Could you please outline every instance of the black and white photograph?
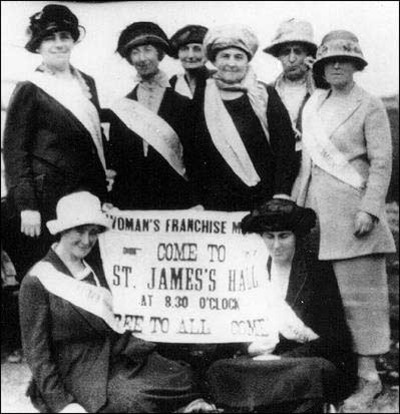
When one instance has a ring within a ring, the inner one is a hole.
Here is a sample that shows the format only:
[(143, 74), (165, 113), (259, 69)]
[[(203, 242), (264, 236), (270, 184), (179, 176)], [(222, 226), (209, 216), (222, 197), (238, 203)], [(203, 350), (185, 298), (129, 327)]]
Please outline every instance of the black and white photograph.
[(390, 1), (1, 1), (1, 413), (397, 413), (399, 404), (399, 2)]

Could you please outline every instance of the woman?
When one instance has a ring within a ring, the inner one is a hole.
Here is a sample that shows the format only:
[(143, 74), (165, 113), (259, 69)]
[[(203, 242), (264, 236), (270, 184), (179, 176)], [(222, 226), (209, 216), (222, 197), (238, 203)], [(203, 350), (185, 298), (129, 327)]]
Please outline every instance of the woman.
[(391, 166), (391, 140), (388, 118), (382, 102), (357, 86), (354, 80), (354, 73), (361, 70), (367, 65), (360, 48), (357, 37), (351, 32), (340, 30), (327, 33), (318, 50), (313, 72), (317, 86), (324, 88), (316, 91), (306, 105), (303, 118), (303, 137), (305, 150), (303, 160), (303, 170), (300, 175), (300, 190), (296, 197), (299, 203), (310, 203), (315, 209), (319, 219), (321, 233), (319, 259), (332, 261), (344, 304), (347, 319), (353, 336), (354, 350), (358, 357), (358, 389), (345, 403), (345, 409), (367, 406), (382, 389), (375, 362), (378, 355), (389, 351), (390, 337), (388, 291), (384, 254), (395, 251), (394, 242), (385, 217), (385, 198), (390, 180)]
[(105, 163), (103, 149), (103, 138), (98, 114), (99, 104), (95, 84), (92, 78), (70, 65), (70, 57), (75, 45), (81, 40), (83, 28), (79, 24), (77, 17), (65, 6), (51, 4), (44, 7), (42, 11), (31, 16), (28, 30), (29, 40), (25, 47), (29, 52), (40, 54), (43, 62), (27, 80), (18, 84), (11, 99), (8, 110), (4, 136), (4, 157), (7, 191), (8, 207), (15, 217), (15, 234), (22, 233), (13, 240), (24, 253), (23, 257), (12, 257), (19, 275), (24, 275), (29, 268), (47, 252), (52, 240), (44, 225), (46, 221), (54, 217), (57, 200), (62, 196), (77, 189), (88, 189), (103, 200), (106, 194)]
[(108, 159), (111, 168), (116, 171), (111, 197), (112, 204), (121, 209), (180, 209), (193, 207), (192, 191), (188, 181), (185, 163), (185, 154), (189, 143), (189, 109), (190, 101), (172, 90), (165, 74), (158, 67), (165, 54), (170, 54), (170, 45), (167, 37), (159, 26), (151, 22), (135, 22), (123, 30), (119, 38), (117, 52), (136, 69), (138, 83), (129, 94), (112, 105), (107, 115), (110, 126), (110, 137)]
[(52, 245), (46, 257), (36, 264), (23, 280), (19, 296), (22, 339), (26, 358), (33, 375), (28, 392), (34, 405), (42, 412), (87, 412), (146, 413), (182, 411), (191, 412), (198, 410), (212, 411), (215, 407), (201, 399), (195, 389), (190, 368), (164, 358), (155, 352), (155, 344), (135, 338), (130, 331), (122, 334), (112, 311), (112, 298), (105, 278), (100, 267), (88, 264), (85, 259), (96, 243), (99, 234), (109, 228), (109, 221), (102, 212), (99, 199), (90, 193), (83, 191), (64, 196), (57, 204), (57, 218), (46, 223), (50, 233), (58, 236), (58, 242)]
[(313, 210), (300, 207), (291, 201), (275, 199), (264, 204), (242, 219), (242, 233), (256, 233), (262, 237), (269, 253), (266, 266), (270, 297), (273, 304), (271, 318), (275, 319), (281, 336), (278, 344), (259, 341), (255, 341), (248, 346), (248, 352), (253, 358), (242, 356), (232, 359), (223, 359), (214, 363), (208, 371), (208, 380), (216, 403), (235, 409), (255, 409), (259, 412), (321, 412), (322, 403), (336, 401), (346, 395), (351, 382), (353, 368), (350, 336), (345, 320), (339, 292), (333, 271), (329, 263), (318, 261), (315, 252), (309, 249), (306, 236), (315, 225), (316, 217)]
[(207, 80), (206, 89), (193, 100), (194, 107), (198, 109), (194, 115), (194, 125), (193, 152), (187, 165), (190, 177), (195, 182), (200, 203), (207, 209), (227, 211), (241, 211), (250, 210), (262, 202), (276, 196), (288, 197), (297, 172), (293, 170), (293, 165), (295, 141), (288, 113), (274, 89), (257, 81), (256, 77), (249, 64), (258, 47), (258, 40), (248, 28), (237, 26), (224, 26), (210, 30), (204, 40), (207, 58), (217, 67), (217, 73)]
[(197, 89), (205, 87), (207, 78), (209, 78), (212, 72), (205, 66), (207, 60), (203, 44), (204, 38), (208, 29), (200, 25), (187, 25), (176, 32), (170, 39), (172, 58), (179, 59), (185, 72), (174, 76), (169, 81), (173, 89), (180, 94), (192, 99)]

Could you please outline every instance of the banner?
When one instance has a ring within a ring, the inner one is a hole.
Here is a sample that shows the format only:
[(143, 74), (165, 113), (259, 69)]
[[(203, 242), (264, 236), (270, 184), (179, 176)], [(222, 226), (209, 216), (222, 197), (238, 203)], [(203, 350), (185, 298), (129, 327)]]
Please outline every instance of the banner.
[(135, 336), (155, 342), (198, 343), (250, 342), (256, 339), (269, 338), (278, 341), (277, 331), (269, 317), (268, 283), (266, 275), (266, 246), (258, 235), (241, 235), (240, 222), (245, 213), (232, 213), (188, 210), (178, 211), (121, 211), (113, 208), (108, 214), (112, 221), (112, 230), (100, 235), (100, 248), (107, 280), (112, 291), (114, 311), (122, 327), (133, 331)]

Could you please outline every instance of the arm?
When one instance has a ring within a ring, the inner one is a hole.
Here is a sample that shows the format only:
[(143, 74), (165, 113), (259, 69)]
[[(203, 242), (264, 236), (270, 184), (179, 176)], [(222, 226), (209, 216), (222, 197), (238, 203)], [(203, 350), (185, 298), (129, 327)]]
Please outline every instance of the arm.
[(276, 166), (275, 173), (275, 185), (274, 194), (283, 194), (290, 196), (294, 180), (298, 171), (294, 171), (295, 159), (295, 138), (289, 115), (286, 109), (274, 88), (268, 87), (269, 100), (268, 104), (267, 115), (272, 149), (275, 157)]
[(24, 278), (19, 295), (20, 319), (23, 349), (29, 366), (32, 372), (34, 380), (44, 401), (51, 412), (58, 412), (74, 401), (74, 397), (66, 391), (62, 380), (59, 375), (57, 366), (52, 355), (51, 320), (49, 300), (48, 294), (38, 279), (33, 276), (28, 275)]

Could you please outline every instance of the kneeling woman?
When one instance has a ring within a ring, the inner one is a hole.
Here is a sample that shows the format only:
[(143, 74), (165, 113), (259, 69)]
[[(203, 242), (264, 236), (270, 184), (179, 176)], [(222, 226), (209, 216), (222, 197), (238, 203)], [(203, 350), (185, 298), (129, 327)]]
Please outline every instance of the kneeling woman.
[(108, 220), (102, 213), (99, 199), (88, 192), (78, 192), (62, 197), (57, 204), (57, 219), (46, 223), (51, 234), (59, 236), (59, 241), (52, 246), (46, 257), (35, 265), (24, 279), (20, 291), (20, 312), (23, 347), (33, 378), (27, 392), (34, 405), (42, 412), (112, 412), (147, 413), (180, 411), (191, 412), (200, 408), (206, 411), (215, 408), (198, 398), (190, 368), (162, 357), (155, 350), (155, 344), (135, 338), (130, 332), (120, 334), (112, 312), (112, 298), (105, 278), (100, 267), (89, 264), (84, 260), (96, 243), (99, 234), (109, 228)]
[(334, 273), (329, 263), (318, 261), (306, 236), (315, 225), (316, 216), (313, 210), (300, 207), (291, 201), (278, 199), (269, 201), (245, 217), (242, 222), (243, 233), (257, 233), (263, 238), (269, 253), (266, 276), (270, 283), (268, 292), (272, 292), (275, 314), (279, 329), (279, 343), (253, 342), (247, 347), (246, 354), (233, 359), (222, 359), (214, 363), (207, 372), (213, 397), (217, 404), (235, 409), (260, 410), (264, 412), (319, 412), (324, 402), (335, 402), (347, 397), (354, 375), (354, 359), (351, 349), (350, 335), (346, 325), (339, 292)]

